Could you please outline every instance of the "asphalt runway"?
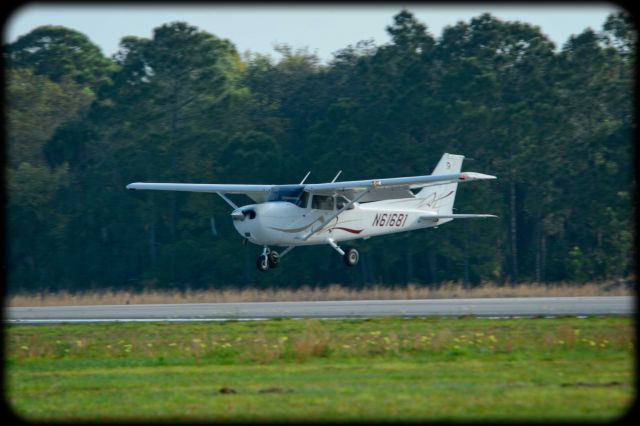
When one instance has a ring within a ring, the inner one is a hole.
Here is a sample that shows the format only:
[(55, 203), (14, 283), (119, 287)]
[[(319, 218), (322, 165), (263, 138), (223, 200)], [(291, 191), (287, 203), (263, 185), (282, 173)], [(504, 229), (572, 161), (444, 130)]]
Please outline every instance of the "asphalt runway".
[(106, 305), (35, 307), (14, 307), (5, 309), (5, 322), (14, 323), (108, 322), (157, 321), (194, 321), (249, 320), (280, 318), (346, 318), (391, 316), (410, 317), (448, 317), (471, 316), (493, 317), (572, 316), (630, 315), (636, 311), (634, 298), (626, 296), (609, 297), (549, 297), (451, 299), (327, 301), (220, 303), (174, 304)]

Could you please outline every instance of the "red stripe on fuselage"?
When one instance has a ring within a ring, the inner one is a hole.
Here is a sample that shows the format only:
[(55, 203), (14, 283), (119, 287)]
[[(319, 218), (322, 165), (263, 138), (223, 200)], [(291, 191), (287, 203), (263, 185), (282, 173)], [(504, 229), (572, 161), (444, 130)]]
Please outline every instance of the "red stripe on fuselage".
[(331, 229), (337, 229), (346, 231), (354, 234), (358, 234), (362, 232), (364, 230), (356, 230), (347, 228), (339, 227), (335, 227)]

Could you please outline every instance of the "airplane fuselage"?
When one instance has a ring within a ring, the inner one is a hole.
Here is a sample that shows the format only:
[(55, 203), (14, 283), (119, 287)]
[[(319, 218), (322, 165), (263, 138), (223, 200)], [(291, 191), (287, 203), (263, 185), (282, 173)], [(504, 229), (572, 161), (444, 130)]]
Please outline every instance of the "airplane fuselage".
[(316, 229), (334, 210), (303, 208), (289, 202), (280, 201), (246, 205), (233, 212), (243, 220), (233, 220), (234, 225), (239, 234), (256, 245), (291, 246), (326, 244), (329, 238), (336, 242), (358, 239), (437, 226), (450, 221), (452, 219), (423, 219), (430, 211), (421, 206), (422, 200), (415, 198), (407, 198), (355, 204), (327, 223), (318, 231), (306, 238), (307, 234)]

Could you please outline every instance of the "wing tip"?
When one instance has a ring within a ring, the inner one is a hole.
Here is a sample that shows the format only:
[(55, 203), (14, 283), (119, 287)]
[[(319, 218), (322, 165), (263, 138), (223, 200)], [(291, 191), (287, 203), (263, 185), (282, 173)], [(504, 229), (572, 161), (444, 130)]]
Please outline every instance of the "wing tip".
[(462, 172), (461, 174), (460, 172), (459, 180), (463, 181), (466, 180), (492, 180), (497, 179), (497, 176), (485, 174), (484, 173), (472, 172)]

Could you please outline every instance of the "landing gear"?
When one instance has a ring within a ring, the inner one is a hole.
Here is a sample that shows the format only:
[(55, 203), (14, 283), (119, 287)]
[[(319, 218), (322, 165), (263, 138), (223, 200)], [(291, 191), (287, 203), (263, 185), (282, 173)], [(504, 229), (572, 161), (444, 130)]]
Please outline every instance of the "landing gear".
[(359, 257), (359, 253), (356, 249), (352, 248), (347, 249), (346, 252), (338, 246), (334, 240), (329, 238), (325, 241), (330, 245), (342, 256), (344, 261), (346, 265), (350, 267), (354, 266), (358, 263)]
[(257, 263), (257, 269), (262, 272), (266, 272), (269, 268), (269, 264), (268, 257), (267, 255), (261, 254), (262, 255), (258, 256)]
[(268, 255), (268, 263), (270, 268), (275, 268), (278, 266), (279, 262), (279, 255), (277, 251), (271, 250)]
[(280, 257), (277, 251), (271, 250), (265, 246), (261, 255), (258, 256), (257, 261), (257, 269), (262, 272), (266, 272), (270, 268), (272, 269), (278, 267)]
[(343, 256), (344, 263), (348, 266), (351, 267), (355, 266), (358, 262), (359, 258), (359, 253), (355, 248), (351, 248), (347, 250)]

